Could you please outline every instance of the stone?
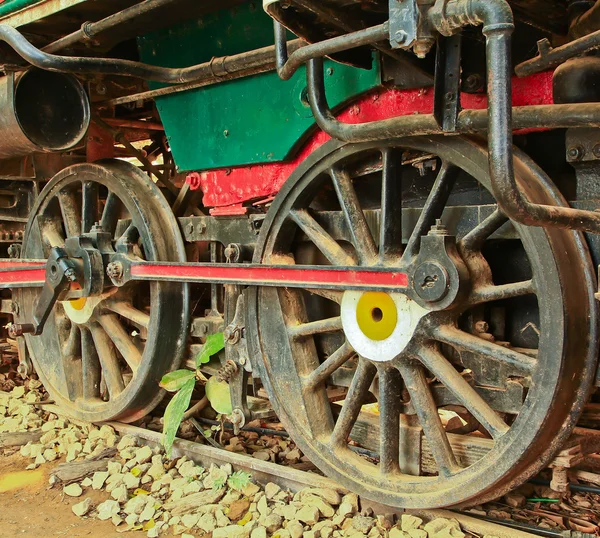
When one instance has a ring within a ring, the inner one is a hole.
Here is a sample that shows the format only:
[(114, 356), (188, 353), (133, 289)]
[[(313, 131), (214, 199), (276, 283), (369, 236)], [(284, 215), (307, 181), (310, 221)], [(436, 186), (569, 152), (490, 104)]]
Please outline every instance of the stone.
[(429, 536), (427, 532), (421, 529), (412, 529), (408, 531), (408, 537), (411, 538), (428, 538)]
[(252, 458), (258, 459), (262, 461), (270, 461), (271, 457), (270, 452), (265, 450), (261, 450), (263, 451), (257, 451), (252, 454)]
[(241, 499), (233, 502), (230, 506), (227, 515), (232, 522), (236, 522), (243, 518), (248, 511), (250, 507), (250, 501), (247, 499)]
[(352, 527), (356, 530), (364, 534), (368, 534), (368, 532), (372, 529), (375, 524), (375, 519), (371, 517), (367, 517), (359, 515), (356, 515), (352, 520)]
[(359, 510), (359, 498), (357, 494), (353, 493), (348, 493), (342, 497), (342, 503), (349, 503), (352, 507), (353, 513), (357, 513)]
[(301, 491), (301, 496), (308, 493), (314, 495), (321, 497), (325, 501), (331, 505), (338, 506), (342, 501), (342, 497), (338, 492), (333, 489), (329, 488), (307, 488)]
[(291, 538), (302, 538), (303, 533), (304, 529), (303, 525), (298, 520), (294, 520), (287, 523), (286, 529), (289, 533)]
[(110, 476), (114, 475), (121, 474), (122, 470), (122, 466), (119, 462), (115, 461), (109, 461), (108, 464), (107, 471), (109, 475)]
[(331, 527), (324, 527), (320, 532), (320, 538), (331, 538), (334, 532), (333, 528)]
[(263, 519), (261, 523), (267, 530), (267, 532), (272, 534), (282, 527), (283, 522), (283, 518), (277, 514), (273, 513)]
[(57, 459), (58, 455), (56, 451), (52, 449), (47, 449), (43, 452), (43, 456), (47, 462), (51, 462)]
[(117, 527), (123, 523), (123, 519), (117, 514), (116, 514), (111, 517), (111, 522)]
[(92, 479), (88, 477), (87, 477), (81, 482), (81, 486), (87, 488), (91, 487), (92, 485)]
[(81, 517), (85, 516), (90, 510), (92, 506), (92, 501), (90, 498), (86, 498), (85, 500), (81, 502), (76, 504), (71, 507), (73, 512), (76, 516)]
[(136, 525), (138, 521), (138, 516), (135, 514), (129, 514), (125, 519), (125, 523), (129, 526), (131, 527)]
[(269, 499), (273, 499), (277, 493), (279, 493), (281, 490), (280, 486), (271, 482), (270, 482), (265, 485), (265, 494), (268, 500)]
[(161, 479), (166, 473), (164, 467), (162, 463), (156, 464), (158, 463), (153, 463), (147, 472), (147, 475), (151, 477), (152, 479), (157, 480)]
[(138, 518), (140, 522), (149, 521), (153, 518), (156, 512), (156, 510), (154, 507), (152, 502), (148, 502), (141, 513), (139, 514), (139, 518)]
[(120, 452), (128, 448), (132, 448), (137, 446), (137, 438), (131, 435), (126, 435), (121, 438), (121, 439), (117, 445), (117, 448), (119, 452)]
[(334, 516), (335, 512), (332, 506), (327, 503), (321, 497), (311, 494), (302, 496), (302, 502), (309, 505), (316, 506), (319, 510), (323, 517), (329, 518)]
[(79, 483), (74, 483), (68, 485), (63, 488), (63, 493), (68, 496), (73, 497), (79, 497), (82, 495), (83, 491)]
[(221, 509), (217, 509), (214, 514), (215, 516), (217, 527), (225, 527), (231, 525), (232, 522), (230, 520), (223, 512)]
[(267, 532), (266, 528), (262, 526), (257, 526), (251, 533), (250, 538), (267, 538)]
[(348, 516), (352, 516), (353, 515), (355, 511), (352, 505), (348, 502), (343, 502), (339, 505), (338, 510), (338, 515), (346, 517)]
[(213, 538), (248, 538), (249, 534), (248, 530), (243, 526), (235, 525), (231, 525), (221, 528), (215, 529), (212, 534)]
[(315, 525), (319, 520), (320, 514), (319, 510), (316, 506), (304, 505), (296, 514), (296, 519), (309, 525)]
[(182, 516), (181, 520), (181, 524), (185, 527), (189, 529), (192, 529), (198, 523), (199, 517), (197, 514), (186, 514)]
[(299, 508), (294, 505), (290, 504), (286, 504), (284, 505), (280, 505), (275, 507), (274, 512), (282, 516), (286, 520), (292, 520), (297, 519), (296, 516)]
[(92, 488), (95, 490), (101, 490), (109, 476), (109, 471), (100, 471), (94, 473), (92, 477)]
[(200, 492), (202, 489), (202, 485), (198, 480), (194, 480), (184, 486), (183, 491), (184, 495), (189, 495), (191, 494)]
[(316, 533), (313, 531), (305, 531), (303, 534), (303, 538), (316, 538)]
[(204, 469), (198, 466), (192, 461), (188, 461), (179, 467), (179, 472), (182, 477), (189, 478), (197, 478), (202, 475)]
[(200, 528), (203, 532), (208, 533), (212, 532), (217, 528), (215, 516), (211, 514), (204, 514), (198, 518), (196, 525), (199, 529)]
[(129, 499), (123, 508), (123, 512), (127, 514), (133, 514), (140, 515), (148, 503), (148, 499), (146, 499), (144, 495), (138, 495)]
[(424, 525), (423, 529), (431, 536), (435, 536), (436, 533), (439, 533), (445, 529), (454, 529), (460, 531), (460, 525), (456, 520), (452, 520), (444, 518), (437, 518)]
[(421, 518), (408, 514), (402, 514), (400, 524), (400, 526), (403, 531), (408, 531), (412, 529), (417, 529), (422, 526), (423, 522)]
[(152, 449), (148, 446), (144, 446), (137, 451), (135, 455), (135, 461), (139, 464), (143, 464), (150, 461), (153, 455)]
[(97, 509), (98, 513), (98, 519), (103, 520), (107, 520), (111, 519), (114, 515), (118, 515), (120, 510), (120, 506), (118, 502), (114, 500), (108, 500), (98, 505)]
[(267, 500), (265, 496), (262, 496), (259, 501), (258, 501), (256, 506), (257, 510), (261, 516), (265, 517), (267, 516), (269, 511), (268, 509), (268, 505)]
[(126, 473), (124, 476), (124, 484), (127, 489), (135, 489), (139, 488), (140, 484), (140, 478), (135, 476), (131, 473)]
[(126, 486), (123, 484), (114, 489), (111, 493), (111, 497), (115, 500), (120, 503), (125, 503), (128, 501), (129, 497), (128, 492)]

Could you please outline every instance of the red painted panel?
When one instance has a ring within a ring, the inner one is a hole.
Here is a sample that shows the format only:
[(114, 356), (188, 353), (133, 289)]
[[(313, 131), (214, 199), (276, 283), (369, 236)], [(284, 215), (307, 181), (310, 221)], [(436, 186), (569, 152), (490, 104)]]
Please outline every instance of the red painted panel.
[[(205, 206), (215, 208), (210, 212), (215, 215), (225, 215), (246, 214), (243, 204), (247, 205), (254, 200), (272, 196), (276, 193), (298, 165), (319, 147), (330, 139), (324, 132), (318, 131), (309, 140), (292, 160), (287, 162), (194, 173), (190, 174), (188, 180), (193, 188), (201, 188), (204, 194), (203, 201)], [(397, 116), (413, 114), (430, 114), (433, 110), (433, 88), (406, 90), (380, 88), (372, 92), (364, 95), (338, 115), (340, 121), (353, 124), (379, 120)], [(513, 106), (552, 104), (552, 72), (545, 72), (521, 79), (517, 78), (513, 79)], [(463, 109), (483, 109), (487, 107), (487, 96), (483, 94), (462, 94), (461, 101)]]

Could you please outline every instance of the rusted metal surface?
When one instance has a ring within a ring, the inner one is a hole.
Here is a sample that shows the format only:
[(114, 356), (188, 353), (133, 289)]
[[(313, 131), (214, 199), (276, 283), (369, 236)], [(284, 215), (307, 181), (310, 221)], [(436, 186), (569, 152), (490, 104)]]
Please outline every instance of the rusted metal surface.
[[(127, 163), (115, 161), (101, 166), (88, 164), (67, 168), (48, 184), (36, 202), (23, 242), (23, 256), (46, 261), (50, 246), (80, 245), (79, 262), (75, 269), (79, 289), (74, 289), (52, 310), (41, 336), (27, 336), (28, 346), (36, 369), (52, 397), (63, 407), (80, 418), (91, 420), (108, 420), (114, 418), (129, 421), (142, 417), (163, 397), (156, 383), (166, 371), (176, 367), (181, 359), (188, 329), (188, 298), (186, 285), (174, 283), (152, 283), (137, 294), (133, 289), (118, 294), (104, 288), (102, 257), (113, 251), (113, 246), (135, 244), (136, 252), (147, 259), (181, 261), (185, 259), (185, 252), (174, 216), (160, 191), (142, 172)], [(19, 308), (17, 323), (26, 323), (39, 301), (39, 291), (26, 288), (14, 298)], [(141, 211), (149, 212), (151, 219)]]
[[(516, 227), (527, 253), (536, 288), (530, 280), (512, 280), (507, 285), (493, 285), (491, 268), (480, 251), (490, 233), (505, 222), (493, 216), (456, 243), (439, 228), (434, 235), (423, 237), (448, 202), (456, 176), (448, 173), (448, 168), (463, 168), (487, 187), (486, 152), (466, 140), (434, 138), (427, 141), (416, 139), (348, 146), (331, 143), (317, 151), (291, 178), (279, 195), (263, 227), (254, 261), (285, 260), (293, 266), (300, 261), (295, 229), (304, 229), (304, 238), (334, 266), (338, 263), (329, 237), (312, 224), (308, 232), (306, 219), (289, 218), (290, 210), (307, 210), (316, 198), (320, 204), (340, 204), (349, 230), (350, 247), (343, 252), (361, 266), (372, 262), (371, 241), (362, 234), (377, 234), (377, 229), (363, 228), (356, 200), (346, 191), (365, 187), (374, 177), (343, 180), (344, 189), (336, 187), (345, 160), (357, 169), (359, 158), (400, 146), (440, 155), (444, 163), (413, 237), (393, 265), (409, 268), (411, 296), (427, 312), (411, 331), (409, 343), (397, 344), (397, 356), (385, 361), (379, 352), (360, 347), (358, 364), (353, 332), (344, 321), (344, 299), (341, 304), (343, 331), (328, 333), (329, 343), (320, 334), (322, 324), (341, 308), (334, 302), (325, 302), (315, 311), (315, 295), (297, 290), (258, 289), (249, 295), (250, 345), (264, 362), (258, 365), (278, 415), (302, 448), (319, 467), (351, 489), (401, 506), (463, 504), (497, 497), (543, 467), (562, 444), (585, 400), (590, 384), (596, 356), (596, 345), (574, 352), (585, 358), (580, 365), (571, 364), (573, 378), (563, 378), (563, 367), (570, 363), (569, 341), (559, 339), (551, 327), (558, 322), (574, 335), (585, 320), (574, 321), (570, 301), (578, 294), (588, 314), (595, 312), (593, 289), (584, 284), (593, 274), (585, 249), (573, 232)], [(457, 328), (458, 316), (508, 297), (513, 299), (536, 295), (542, 329), (538, 349), (519, 349), (477, 336), (475, 329)], [(473, 463), (459, 462), (438, 415), (437, 389), (428, 382), (432, 376), (454, 399), (454, 404), (465, 408), (492, 439), (492, 448)], [(398, 464), (408, 459), (397, 452), (398, 423), (390, 418), (399, 414), (417, 415), (436, 475), (429, 478), (411, 475)], [(379, 399), (379, 465), (374, 465), (354, 456), (345, 445), (363, 405)], [(479, 385), (486, 385), (491, 363), (501, 366), (505, 391), (509, 376), (516, 376), (529, 392), (514, 423), (497, 414), (497, 400), (480, 391)], [(520, 184), (536, 202), (562, 202), (544, 176), (517, 159)], [(343, 370), (349, 373), (349, 391), (338, 417), (333, 416), (323, 388)], [(414, 269), (426, 263), (439, 264), (448, 280), (446, 296), (416, 295), (415, 288), (435, 281), (434, 273), (421, 275)], [(581, 282), (555, 302), (544, 298), (542, 281), (553, 287), (559, 272), (581, 271)], [(546, 260), (557, 244), (571, 252), (571, 256), (554, 258), (555, 267), (534, 260)], [(461, 362), (444, 346), (450, 346), (475, 374), (473, 379), (461, 375)], [(569, 399), (561, 413), (556, 397)], [(331, 188), (323, 178), (329, 173), (333, 179)], [(544, 366), (535, 358), (544, 350)], [(301, 339), (290, 337), (304, 327)], [(398, 370), (403, 381), (400, 385), (393, 372)], [(475, 366), (482, 359), (487, 366)]]
[(88, 0), (42, 0), (36, 4), (19, 11), (6, 15), (0, 19), (0, 22), (15, 27), (23, 26), (60, 12), (87, 1)]

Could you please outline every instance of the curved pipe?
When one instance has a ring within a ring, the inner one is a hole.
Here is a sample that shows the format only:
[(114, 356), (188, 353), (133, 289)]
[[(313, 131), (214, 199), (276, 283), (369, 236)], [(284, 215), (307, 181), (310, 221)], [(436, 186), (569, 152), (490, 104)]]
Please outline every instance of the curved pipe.
[[(135, 77), (146, 80), (170, 84), (185, 84), (212, 77), (226, 76), (232, 72), (264, 65), (265, 61), (265, 55), (273, 55), (273, 47), (268, 47), (229, 57), (218, 58), (212, 61), (184, 68), (166, 68), (128, 60), (103, 58), (75, 57), (61, 56), (48, 53), (37, 48), (28, 41), (19, 31), (7, 25), (0, 25), (0, 41), (4, 41), (13, 48), (18, 55), (30, 64), (44, 70), (63, 73), (80, 74), (94, 74), (117, 75)], [(294, 50), (299, 46), (299, 39), (291, 42), (290, 47)]]
[[(488, 136), (491, 185), (499, 207), (508, 217), (517, 222), (526, 225), (558, 227), (600, 233), (600, 213), (570, 208), (561, 208), (530, 203), (519, 190), (514, 173), (512, 143), (513, 120), (511, 75), (511, 37), (514, 27), (512, 12), (507, 0), (451, 0), (447, 2), (438, 2), (429, 12), (430, 21), (441, 34), (449, 35), (466, 25), (482, 25), (486, 41), (488, 94)], [(322, 60), (311, 60), (307, 69), (309, 101), (318, 125), (331, 136), (349, 142), (356, 142), (370, 139), (442, 133), (435, 126), (434, 116), (408, 116), (356, 125), (344, 124), (335, 119), (326, 103), (323, 79)], [(458, 130), (464, 132), (464, 111), (459, 115)]]

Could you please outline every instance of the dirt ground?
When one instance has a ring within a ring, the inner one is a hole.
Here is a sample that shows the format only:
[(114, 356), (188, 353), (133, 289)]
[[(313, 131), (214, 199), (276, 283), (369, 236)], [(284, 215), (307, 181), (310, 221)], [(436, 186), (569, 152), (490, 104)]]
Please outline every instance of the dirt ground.
[(109, 538), (120, 536), (135, 538), (146, 537), (146, 532), (136, 532), (118, 533), (111, 521), (100, 521), (96, 519), (80, 519), (73, 514), (71, 506), (90, 496), (95, 505), (109, 498), (107, 493), (88, 490), (81, 498), (72, 498), (64, 496), (60, 487), (49, 489), (49, 475), (53, 467), (49, 464), (42, 466), (34, 471), (24, 471), (29, 462), (17, 453), (7, 457), (0, 457), (0, 538), (38, 538), (55, 537), (84, 538)]

